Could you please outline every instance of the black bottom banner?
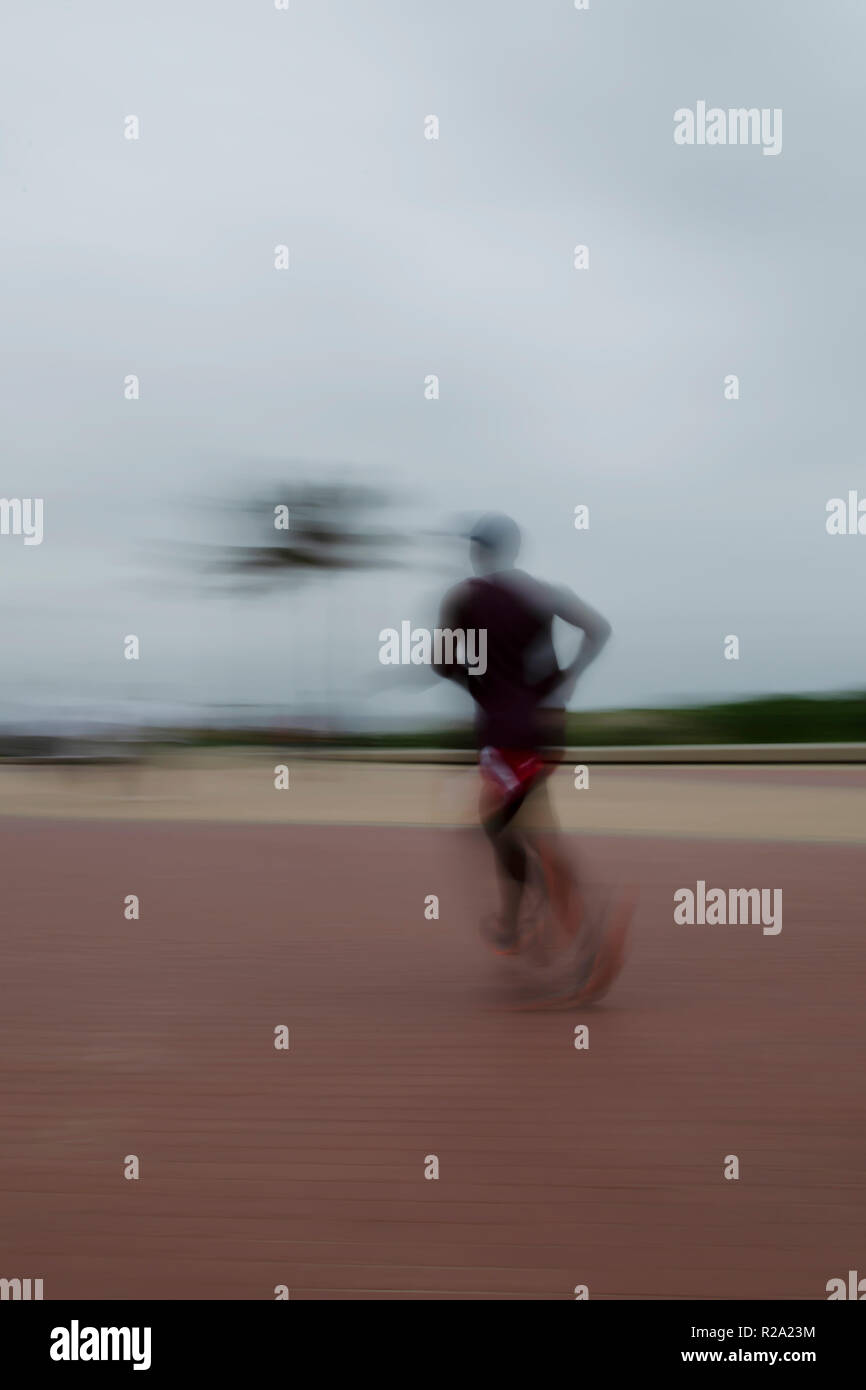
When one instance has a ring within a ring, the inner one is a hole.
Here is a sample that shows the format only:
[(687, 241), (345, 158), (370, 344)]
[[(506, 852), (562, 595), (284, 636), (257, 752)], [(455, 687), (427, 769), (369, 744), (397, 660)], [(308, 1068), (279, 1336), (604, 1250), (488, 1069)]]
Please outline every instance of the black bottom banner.
[[(378, 1380), (429, 1380), (432, 1371), (453, 1378), (466, 1358), (484, 1371), (486, 1378), (503, 1369), (512, 1376), (523, 1368), (539, 1376), (553, 1355), (572, 1363), (574, 1372), (637, 1370), (665, 1375), (675, 1368), (688, 1371), (713, 1366), (805, 1367), (825, 1377), (856, 1365), (863, 1340), (863, 1314), (834, 1302), (584, 1301), (566, 1317), (527, 1302), (516, 1309), (470, 1301), (453, 1302), (449, 1313), (440, 1301), (425, 1315), (416, 1302), (378, 1326), (373, 1301), (328, 1306), (309, 1300), (278, 1302), (4, 1302), (0, 1307), (4, 1369), (16, 1363), (19, 1376), (94, 1377), (107, 1370), (115, 1377), (138, 1373), (160, 1383), (181, 1375), (194, 1376), (196, 1385), (237, 1373), (258, 1378), (269, 1373), (339, 1375), (375, 1374)], [(459, 1354), (450, 1336), (462, 1333)]]

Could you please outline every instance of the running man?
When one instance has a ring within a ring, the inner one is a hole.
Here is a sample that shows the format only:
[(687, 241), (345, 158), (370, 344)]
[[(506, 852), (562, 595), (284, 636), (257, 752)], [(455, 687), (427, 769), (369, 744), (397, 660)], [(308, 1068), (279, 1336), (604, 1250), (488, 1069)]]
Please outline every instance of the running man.
[[(440, 629), (486, 630), (487, 664), (483, 674), (472, 674), (466, 664), (455, 659), (435, 665), (436, 674), (461, 684), (476, 701), (476, 728), (483, 782), (480, 818), (495, 854), (502, 894), (502, 913), (485, 936), (498, 953), (515, 954), (521, 949), (520, 914), (528, 877), (528, 855), (524, 824), (555, 830), (555, 821), (547, 794), (543, 749), (560, 748), (564, 742), (565, 706), (580, 676), (601, 652), (612, 632), (609, 623), (568, 589), (547, 585), (515, 567), (521, 539), (517, 525), (505, 515), (489, 514), (480, 519), (470, 533), (470, 558), (476, 577), (460, 583), (445, 596), (439, 619)], [(557, 922), (572, 936), (577, 929), (579, 908), (573, 892), (573, 875), (562, 853), (549, 843), (545, 847), (548, 889)], [(576, 658), (560, 669), (552, 640), (552, 624), (556, 616), (584, 634)]]

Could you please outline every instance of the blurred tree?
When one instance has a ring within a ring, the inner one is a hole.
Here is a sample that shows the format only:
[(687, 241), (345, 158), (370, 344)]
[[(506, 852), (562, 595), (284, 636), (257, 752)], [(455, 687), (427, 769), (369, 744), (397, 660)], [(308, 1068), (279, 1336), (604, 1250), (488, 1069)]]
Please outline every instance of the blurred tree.
[(314, 578), (324, 579), (324, 602), (312, 641), (297, 641), (295, 650), (307, 659), (292, 666), (296, 681), (317, 665), (311, 648), (319, 647), (324, 695), (316, 715), (321, 725), (334, 732), (334, 657), (337, 617), (333, 582), (340, 573), (398, 568), (407, 563), (395, 553), (409, 539), (404, 533), (383, 527), (381, 519), (391, 505), (390, 495), (380, 488), (338, 480), (313, 481), (302, 477), (269, 488), (267, 494), (243, 505), (241, 510), (251, 526), (251, 542), (220, 546), (211, 567), (226, 576), (233, 589), (239, 581), (244, 588), (271, 588), (284, 582), (302, 583)]
[(297, 481), (272, 488), (270, 496), (246, 505), (243, 511), (252, 518), (260, 539), (257, 543), (225, 546), (216, 567), (236, 574), (259, 578), (286, 576), (301, 579), (319, 573), (399, 567), (404, 562), (394, 557), (394, 549), (405, 540), (400, 534), (376, 524), (390, 504), (385, 492), (368, 486), (338, 482)]

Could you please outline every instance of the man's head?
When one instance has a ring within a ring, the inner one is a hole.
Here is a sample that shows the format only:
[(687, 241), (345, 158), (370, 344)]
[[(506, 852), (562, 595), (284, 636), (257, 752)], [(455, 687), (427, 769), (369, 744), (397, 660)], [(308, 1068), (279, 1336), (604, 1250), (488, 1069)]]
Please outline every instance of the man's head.
[(513, 566), (520, 548), (521, 534), (515, 522), (504, 514), (490, 513), (481, 517), (475, 524), (470, 533), (470, 557), (474, 571), (480, 575), (497, 572)]

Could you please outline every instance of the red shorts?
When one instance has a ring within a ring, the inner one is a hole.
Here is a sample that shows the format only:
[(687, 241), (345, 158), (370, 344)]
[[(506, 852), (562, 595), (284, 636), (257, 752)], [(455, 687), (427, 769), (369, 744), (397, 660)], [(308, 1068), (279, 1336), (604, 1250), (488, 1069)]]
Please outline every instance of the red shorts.
[(527, 792), (546, 771), (545, 763), (537, 753), (527, 750), (502, 749), (488, 745), (480, 751), (480, 769), (483, 780), (495, 790), (499, 797), (506, 803)]

